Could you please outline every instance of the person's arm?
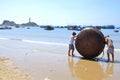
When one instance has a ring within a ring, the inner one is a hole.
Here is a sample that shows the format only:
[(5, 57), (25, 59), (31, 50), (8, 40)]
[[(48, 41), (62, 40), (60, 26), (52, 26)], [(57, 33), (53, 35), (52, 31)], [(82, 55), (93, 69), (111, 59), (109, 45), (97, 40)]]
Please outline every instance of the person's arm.
[(108, 47), (111, 47), (112, 45), (112, 40), (109, 39), (108, 42)]
[(74, 41), (77, 37), (78, 36), (74, 36)]

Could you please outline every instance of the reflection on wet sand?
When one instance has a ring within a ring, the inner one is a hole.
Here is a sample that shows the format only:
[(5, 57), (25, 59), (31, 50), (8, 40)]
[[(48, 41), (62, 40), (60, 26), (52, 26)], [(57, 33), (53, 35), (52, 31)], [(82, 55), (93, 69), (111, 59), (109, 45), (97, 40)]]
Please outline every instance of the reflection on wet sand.
[(106, 79), (111, 77), (113, 73), (114, 65), (113, 63), (108, 63), (105, 74), (105, 77)]
[(83, 59), (76, 59), (73, 57), (68, 57), (68, 65), (70, 69), (70, 71), (72, 75), (72, 77), (75, 77), (79, 80), (102, 80), (108, 78), (110, 78), (112, 76), (113, 72), (113, 63), (103, 63), (101, 66), (100, 62), (87, 60)]

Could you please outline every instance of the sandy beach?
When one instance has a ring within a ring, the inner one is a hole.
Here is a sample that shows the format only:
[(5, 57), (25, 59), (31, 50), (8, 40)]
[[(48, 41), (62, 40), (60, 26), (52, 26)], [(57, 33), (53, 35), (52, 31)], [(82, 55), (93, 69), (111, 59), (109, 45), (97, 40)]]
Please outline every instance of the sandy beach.
[(20, 70), (15, 66), (13, 66), (13, 65), (8, 58), (0, 58), (0, 80), (35, 80), (27, 74), (26, 74)]
[[(107, 63), (106, 60), (106, 53), (103, 58), (98, 60), (98, 61), (82, 59), (82, 57), (76, 52), (75, 51), (76, 55), (75, 57), (68, 57), (67, 54), (67, 47), (69, 46), (64, 47), (62, 52), (57, 53), (57, 48), (50, 48), (54, 46), (52, 45), (44, 45), (28, 43), (20, 41), (10, 40), (0, 40), (0, 80), (118, 80), (119, 78), (120, 70), (119, 65), (120, 67), (120, 60), (119, 49), (115, 49), (115, 63)], [(44, 47), (49, 48), (54, 49), (50, 51), (42, 47)], [(100, 57), (103, 55), (101, 54), (99, 57)]]

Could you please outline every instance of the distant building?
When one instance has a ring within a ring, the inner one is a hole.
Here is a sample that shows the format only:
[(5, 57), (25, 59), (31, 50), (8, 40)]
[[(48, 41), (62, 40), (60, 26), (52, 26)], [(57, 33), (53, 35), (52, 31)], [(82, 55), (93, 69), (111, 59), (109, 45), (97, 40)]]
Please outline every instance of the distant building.
[(29, 22), (31, 22), (31, 18), (29, 18)]

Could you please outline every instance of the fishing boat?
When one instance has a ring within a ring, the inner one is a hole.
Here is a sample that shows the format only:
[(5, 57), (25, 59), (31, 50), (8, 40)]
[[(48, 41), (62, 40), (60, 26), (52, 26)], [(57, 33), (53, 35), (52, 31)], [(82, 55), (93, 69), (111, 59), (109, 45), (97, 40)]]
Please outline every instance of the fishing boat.
[(0, 29), (12, 29), (12, 27), (5, 26), (1, 26)]
[(67, 26), (66, 26), (68, 30), (76, 30), (77, 28), (77, 26), (75, 25), (69, 25)]
[(119, 32), (119, 30), (117, 29), (115, 29), (114, 32)]
[(47, 26), (43, 29), (48, 30), (54, 30), (54, 27), (50, 26)]

